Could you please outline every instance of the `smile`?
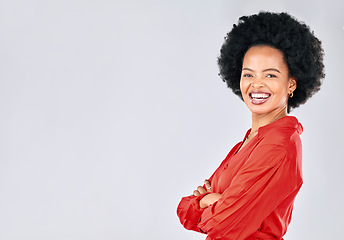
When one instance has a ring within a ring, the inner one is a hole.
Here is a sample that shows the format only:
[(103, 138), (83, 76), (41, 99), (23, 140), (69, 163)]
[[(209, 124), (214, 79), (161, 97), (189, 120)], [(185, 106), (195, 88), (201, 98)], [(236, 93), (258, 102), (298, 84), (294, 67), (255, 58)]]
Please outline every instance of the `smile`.
[(270, 93), (260, 92), (252, 92), (250, 93), (249, 94), (249, 95), (251, 103), (257, 105), (262, 104), (269, 100), (269, 98), (271, 95)]

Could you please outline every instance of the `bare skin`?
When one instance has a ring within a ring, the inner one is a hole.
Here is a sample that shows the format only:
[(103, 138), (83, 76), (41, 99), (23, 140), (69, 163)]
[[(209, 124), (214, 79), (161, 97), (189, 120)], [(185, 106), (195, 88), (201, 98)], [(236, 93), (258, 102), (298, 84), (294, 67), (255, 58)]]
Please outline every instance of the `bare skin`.
[(221, 194), (217, 193), (211, 193), (211, 184), (210, 181), (206, 180), (205, 179), (204, 184), (206, 188), (205, 190), (202, 186), (198, 186), (197, 188), (198, 189), (193, 192), (194, 196), (198, 196), (207, 192), (210, 192), (210, 193), (206, 195), (201, 199), (199, 203), (201, 208), (205, 208), (217, 201), (221, 196)]
[[(295, 91), (297, 84), (295, 79), (289, 75), (289, 70), (284, 58), (283, 54), (280, 50), (267, 46), (254, 46), (248, 50), (244, 57), (240, 85), (241, 92), (245, 103), (252, 113), (252, 125), (250, 134), (241, 147), (240, 150), (257, 134), (259, 128), (287, 115), (287, 105), (290, 94)], [(269, 96), (266, 100), (255, 100), (251, 95), (255, 93), (258, 93)]]
[[(241, 92), (245, 103), (252, 113), (252, 132), (256, 132), (259, 128), (287, 115), (287, 107), (289, 95), (296, 89), (296, 80), (289, 75), (289, 70), (282, 52), (274, 48), (267, 46), (256, 46), (250, 48), (245, 55), (243, 62), (242, 75), (241, 74), (240, 86)], [(252, 98), (252, 93), (258, 93), (267, 94), (268, 98), (262, 102), (257, 99)]]

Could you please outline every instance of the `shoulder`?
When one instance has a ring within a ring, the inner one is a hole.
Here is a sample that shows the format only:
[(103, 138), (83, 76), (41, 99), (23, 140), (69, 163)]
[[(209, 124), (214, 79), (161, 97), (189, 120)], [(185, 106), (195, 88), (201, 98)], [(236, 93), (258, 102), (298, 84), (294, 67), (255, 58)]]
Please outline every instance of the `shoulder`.
[(302, 126), (299, 122), (295, 117), (285, 117), (280, 119), (279, 119), (274, 122), (263, 127), (259, 128), (258, 132), (257, 141), (251, 152), (250, 157), (257, 159), (257, 158), (261, 159), (260, 161), (268, 162), (273, 164), (279, 162), (284, 159), (292, 159), (296, 160), (301, 159), (302, 150), (302, 146), (300, 136), (303, 130)]
[(259, 129), (258, 136), (260, 144), (266, 146), (273, 146), (279, 148), (283, 148), (287, 149), (295, 147), (294, 144), (298, 145), (301, 144), (300, 136), (303, 130), (303, 126), (299, 122), (296, 117), (287, 116), (280, 119), (272, 123), (262, 127)]

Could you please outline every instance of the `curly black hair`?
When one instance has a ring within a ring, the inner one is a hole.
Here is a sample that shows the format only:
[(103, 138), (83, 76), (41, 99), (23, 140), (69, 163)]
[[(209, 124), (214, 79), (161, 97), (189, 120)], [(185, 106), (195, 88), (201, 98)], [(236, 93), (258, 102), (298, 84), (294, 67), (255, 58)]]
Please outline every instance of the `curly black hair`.
[(250, 47), (255, 46), (264, 45), (272, 47), (279, 50), (283, 53), (285, 61), (288, 67), (290, 76), (295, 78), (297, 82), (297, 87), (292, 98), (288, 99), (288, 112), (293, 108), (305, 103), (313, 94), (319, 90), (322, 83), (322, 79), (325, 77), (323, 59), (324, 52), (321, 45), (321, 41), (317, 38), (307, 25), (298, 21), (293, 17), (287, 13), (260, 12), (258, 14), (240, 17), (237, 26), (235, 23), (232, 29), (225, 38), (225, 41), (221, 48), (220, 55), (218, 58), (218, 63), (220, 70), (219, 74), (223, 80), (234, 93), (242, 98), (240, 87), (240, 82), (243, 59), (245, 54)]

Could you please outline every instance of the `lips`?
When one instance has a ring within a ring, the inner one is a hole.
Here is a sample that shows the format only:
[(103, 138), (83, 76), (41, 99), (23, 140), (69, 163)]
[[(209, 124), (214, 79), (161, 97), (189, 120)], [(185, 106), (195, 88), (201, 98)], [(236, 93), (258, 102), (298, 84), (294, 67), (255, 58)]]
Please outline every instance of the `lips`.
[(271, 96), (271, 94), (266, 92), (250, 92), (249, 94), (250, 100), (252, 104), (259, 105), (264, 103), (268, 101), (270, 96)]

